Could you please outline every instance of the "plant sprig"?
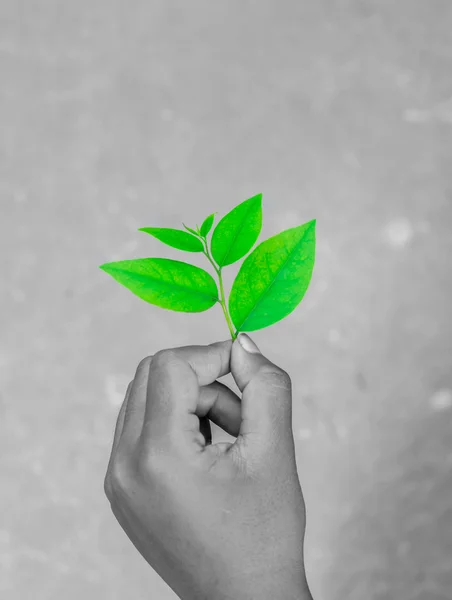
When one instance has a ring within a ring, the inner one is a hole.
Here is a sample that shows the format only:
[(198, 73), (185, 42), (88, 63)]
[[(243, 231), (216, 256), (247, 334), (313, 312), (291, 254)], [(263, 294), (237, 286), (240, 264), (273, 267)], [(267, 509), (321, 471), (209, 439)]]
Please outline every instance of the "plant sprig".
[(216, 265), (210, 253), (208, 243), (206, 237), (213, 225), (215, 213), (206, 218), (198, 235), (203, 242), (204, 248), (203, 252), (204, 254), (212, 265), (218, 277), (220, 286), (220, 301), (225, 317), (228, 326), (233, 340), (238, 336), (238, 331), (234, 332), (234, 327), (230, 318), (227, 307), (222, 274), (222, 268)]
[(107, 263), (99, 267), (136, 295), (149, 303), (169, 310), (187, 312), (203, 312), (220, 302), (232, 339), (236, 339), (240, 331), (253, 331), (267, 327), (281, 320), (291, 313), (302, 300), (311, 280), (315, 259), (315, 220), (284, 231), (261, 243), (244, 260), (232, 287), (228, 304), (226, 298), (222, 273), (223, 268), (236, 262), (248, 254), (258, 239), (262, 228), (262, 194), (258, 194), (241, 203), (222, 218), (214, 229), (209, 245), (208, 236), (213, 226), (216, 213), (210, 215), (195, 230), (183, 224), (186, 231), (168, 228), (145, 227), (138, 229), (153, 236), (168, 245), (186, 252), (202, 252), (213, 267), (218, 278), (219, 290), (213, 277), (205, 270), (187, 263), (161, 258), (148, 258)]

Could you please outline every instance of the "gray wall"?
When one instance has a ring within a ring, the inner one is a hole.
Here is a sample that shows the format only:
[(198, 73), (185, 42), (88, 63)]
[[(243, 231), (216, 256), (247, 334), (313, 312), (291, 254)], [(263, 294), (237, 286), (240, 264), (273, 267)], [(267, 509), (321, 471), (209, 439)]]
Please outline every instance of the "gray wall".
[[(0, 596), (6, 600), (170, 599), (175, 595), (138, 554), (112, 515), (102, 489), (118, 410), (139, 360), (161, 348), (211, 342), (229, 337), (220, 308), (198, 315), (168, 312), (144, 303), (97, 268), (103, 262), (148, 256), (182, 257), (136, 229), (141, 226), (193, 225), (215, 210), (222, 215), (253, 194), (263, 192), (264, 224), (261, 239), (317, 217), (318, 252), (313, 282), (301, 306), (285, 321), (251, 335), (264, 352), (293, 375), (293, 414), (298, 466), (308, 508), (307, 571), (315, 600), (444, 600), (452, 597), (452, 334), (451, 327), (452, 179), (452, 3), (448, 0), (358, 0), (186, 2), (130, 0), (2, 0), (0, 6), (0, 201), (1, 208), (0, 387)], [(214, 442), (229, 437), (214, 427)]]

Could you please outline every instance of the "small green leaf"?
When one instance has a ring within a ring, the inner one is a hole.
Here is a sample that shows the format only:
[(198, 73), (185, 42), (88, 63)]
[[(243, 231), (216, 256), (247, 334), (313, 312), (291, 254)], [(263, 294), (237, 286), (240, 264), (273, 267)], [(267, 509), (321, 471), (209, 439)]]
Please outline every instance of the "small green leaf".
[(198, 235), (194, 229), (190, 229), (192, 228), (186, 226), (185, 223), (182, 223), (182, 224), (185, 228), (188, 231), (194, 235), (196, 235), (197, 238), (198, 236)]
[(198, 233), (194, 230), (188, 227), (184, 224), (183, 224), (185, 228), (186, 229), (194, 235), (198, 237)]
[(168, 310), (183, 312), (202, 312), (211, 308), (215, 303), (219, 301), (217, 285), (209, 273), (198, 267), (183, 262), (162, 258), (143, 258), (145, 259), (127, 260), (104, 264), (99, 267), (106, 272), (137, 296), (147, 302)]
[(175, 248), (185, 251), (192, 252), (203, 252), (204, 248), (202, 241), (183, 231), (169, 228), (159, 228), (146, 227), (138, 229), (152, 235), (164, 243)]
[(316, 221), (313, 220), (298, 227), (289, 229), (263, 242), (245, 259), (233, 284), (229, 300), (229, 312), (235, 327), (240, 331), (253, 331), (267, 327), (281, 320), (291, 313), (301, 301), (310, 283), (315, 260), (315, 229)]
[(261, 231), (262, 225), (262, 194), (258, 194), (235, 207), (234, 209), (222, 218), (214, 230), (211, 242), (211, 246), (212, 256), (220, 267), (229, 265), (237, 261), (247, 254), (257, 240)]
[(200, 232), (203, 237), (206, 237), (210, 231), (213, 225), (216, 213), (211, 214), (213, 215), (208, 216), (202, 224)]

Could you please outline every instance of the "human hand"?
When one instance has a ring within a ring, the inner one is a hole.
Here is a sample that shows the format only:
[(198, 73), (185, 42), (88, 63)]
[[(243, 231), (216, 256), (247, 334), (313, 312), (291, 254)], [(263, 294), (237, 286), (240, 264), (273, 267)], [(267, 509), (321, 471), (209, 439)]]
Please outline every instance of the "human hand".
[[(112, 450), (104, 485), (114, 515), (139, 552), (182, 600), (311, 599), (305, 576), (303, 549), (305, 530), (305, 506), (297, 472), (292, 423), (292, 404), (291, 381), (288, 374), (259, 353), (249, 353), (239, 344), (243, 334), (235, 341), (229, 340), (205, 346), (189, 346), (160, 351), (140, 361), (134, 380), (130, 383), (117, 421)], [(209, 419), (237, 439), (233, 442), (212, 444)], [(230, 372), (242, 394), (242, 400), (228, 387), (216, 380)]]

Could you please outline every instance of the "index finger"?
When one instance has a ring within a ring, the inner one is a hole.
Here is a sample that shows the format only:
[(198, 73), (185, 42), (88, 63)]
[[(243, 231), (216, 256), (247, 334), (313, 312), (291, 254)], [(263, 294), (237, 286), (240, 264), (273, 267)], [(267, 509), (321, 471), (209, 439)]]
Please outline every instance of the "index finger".
[(232, 344), (232, 339), (205, 346), (187, 346), (158, 352), (153, 358), (150, 366), (142, 436), (168, 435), (175, 422), (193, 431), (196, 424), (199, 432), (199, 420), (195, 413), (198, 405), (200, 387), (213, 383), (216, 379), (229, 373)]

